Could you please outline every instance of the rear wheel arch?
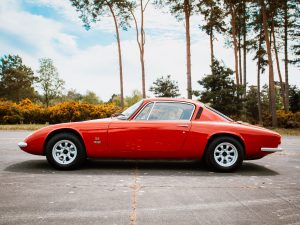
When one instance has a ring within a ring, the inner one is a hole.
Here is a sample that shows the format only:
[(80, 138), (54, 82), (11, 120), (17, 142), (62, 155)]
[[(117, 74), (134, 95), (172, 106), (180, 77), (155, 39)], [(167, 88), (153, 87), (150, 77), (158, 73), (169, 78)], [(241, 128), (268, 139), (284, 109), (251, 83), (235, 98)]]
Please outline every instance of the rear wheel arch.
[(207, 166), (211, 169), (215, 171), (224, 172), (231, 172), (239, 168), (242, 164), (245, 157), (245, 147), (242, 138), (237, 135), (225, 133), (217, 133), (219, 134), (212, 135), (209, 139), (207, 143), (203, 157), (203, 160)]
[(48, 134), (45, 140), (43, 147), (43, 155), (45, 155), (46, 150), (46, 146), (47, 144), (55, 135), (63, 133), (67, 133), (75, 135), (82, 144), (84, 148), (85, 152), (86, 151), (86, 147), (83, 139), (80, 133), (77, 131), (73, 129), (69, 128), (60, 128), (62, 129), (58, 129), (53, 131)]
[(206, 144), (205, 149), (203, 156), (205, 156), (205, 155), (207, 151), (208, 147), (212, 141), (219, 137), (230, 137), (235, 139), (236, 140), (242, 145), (243, 149), (244, 156), (245, 158), (246, 152), (245, 143), (243, 139), (238, 135), (230, 133), (218, 133), (211, 135), (208, 140)]

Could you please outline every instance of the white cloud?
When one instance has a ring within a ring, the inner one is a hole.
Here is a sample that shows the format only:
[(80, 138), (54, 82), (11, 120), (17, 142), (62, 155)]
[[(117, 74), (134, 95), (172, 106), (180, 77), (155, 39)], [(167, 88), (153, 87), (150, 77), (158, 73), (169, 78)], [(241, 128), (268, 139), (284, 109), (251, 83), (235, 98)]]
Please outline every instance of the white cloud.
[(47, 55), (51, 56), (56, 54), (58, 50), (66, 52), (71, 52), (76, 51), (76, 44), (75, 37), (72, 36), (63, 32), (63, 25), (56, 21), (51, 20), (39, 15), (35, 15), (21, 10), (19, 5), (14, 1), (10, 0), (0, 5), (0, 28), (2, 32), (6, 32), (17, 37), (29, 46), (38, 50), (36, 51), (40, 56)]
[(26, 0), (27, 2), (27, 3), (35, 5), (46, 6), (55, 10), (60, 14), (62, 15), (70, 21), (79, 25), (81, 24), (81, 22), (75, 9), (71, 4), (72, 3), (68, 0), (38, 0), (40, 1), (32, 0)]

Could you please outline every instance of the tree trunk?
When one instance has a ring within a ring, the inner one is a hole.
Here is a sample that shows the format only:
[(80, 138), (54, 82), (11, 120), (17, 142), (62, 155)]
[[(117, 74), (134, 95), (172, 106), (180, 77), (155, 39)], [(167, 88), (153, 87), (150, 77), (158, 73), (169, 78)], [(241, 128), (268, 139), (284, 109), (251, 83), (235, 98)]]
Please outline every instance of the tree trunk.
[(45, 95), (46, 108), (48, 108), (49, 104), (49, 101), (48, 94), (45, 94)]
[(243, 20), (244, 29), (243, 32), (243, 74), (244, 80), (243, 78), (244, 86), (244, 95), (246, 96), (247, 78), (246, 74), (247, 70), (246, 68), (247, 64), (247, 32), (246, 15), (246, 4), (245, 0), (243, 2), (244, 11)]
[(257, 72), (257, 89), (258, 105), (258, 112), (259, 124), (261, 125), (263, 124), (262, 119), (262, 111), (261, 100), (260, 79), (261, 63), (261, 55), (262, 35), (262, 31), (260, 31), (259, 42), (259, 47), (258, 51), (259, 55), (258, 55)]
[[(214, 53), (213, 38), (213, 29), (211, 26), (210, 35), (210, 45), (211, 59), (211, 68), (213, 66), (214, 58)], [(211, 69), (212, 71), (212, 68)]]
[(117, 21), (116, 16), (111, 5), (108, 5), (109, 8), (114, 20), (115, 27), (117, 39), (118, 49), (118, 56), (119, 64), (120, 82), (120, 93), (121, 107), (124, 108), (124, 101), (123, 84), (123, 79), (122, 62), (122, 55), (121, 50), (120, 37), (118, 25)]
[(269, 97), (270, 105), (270, 109), (272, 117), (272, 125), (273, 127), (277, 127), (277, 123), (276, 106), (275, 91), (274, 76), (273, 65), (271, 47), (270, 42), (268, 29), (267, 18), (264, 0), (260, 0), (261, 10), (262, 15), (263, 19), (263, 26), (265, 38), (266, 45), (268, 58), (269, 72), (269, 90), (270, 95)]
[(241, 29), (239, 29), (238, 34), (238, 49), (239, 63), (239, 67), (240, 85), (243, 85), (242, 72), (242, 62), (241, 47)]
[[(212, 67), (214, 62), (214, 52), (213, 37), (214, 39), (213, 25), (210, 25), (210, 44), (211, 60), (211, 70), (213, 75), (213, 71)], [(210, 17), (211, 22), (212, 20), (212, 15), (213, 5), (211, 4), (210, 10), (211, 8)]]
[(286, 111), (289, 111), (289, 87), (288, 70), (288, 8), (287, 1), (289, 0), (285, 0), (284, 3), (284, 56), (285, 74), (285, 102), (284, 104)]
[(284, 110), (287, 112), (285, 105), (286, 100), (285, 99), (285, 90), (284, 92), (285, 87), (283, 82), (282, 77), (279, 61), (278, 52), (276, 44), (276, 40), (274, 26), (274, 21), (272, 18), (272, 29), (271, 29), (273, 40), (273, 46), (275, 54), (275, 58), (276, 62), (277, 70), (279, 76), (280, 86), (280, 91), (282, 99), (284, 106)]
[(144, 13), (143, 0), (140, 0), (141, 19), (141, 25), (140, 29), (141, 31), (141, 46), (140, 59), (141, 63), (142, 81), (142, 87), (143, 93), (142, 91), (143, 97), (144, 98), (146, 98), (145, 75), (145, 71), (144, 54), (145, 37), (144, 26)]
[(230, 8), (231, 16), (232, 33), (234, 49), (235, 65), (236, 82), (237, 85), (241, 84), (240, 83), (239, 77), (238, 58), (237, 40), (236, 35), (236, 21), (234, 9), (232, 7)]
[(189, 0), (184, 0), (184, 4), (185, 22), (186, 40), (186, 48), (187, 66), (187, 95), (188, 99), (192, 99), (192, 92), (191, 73), (191, 58), (190, 39), (190, 4)]
[(136, 40), (139, 48), (140, 58), (141, 69), (142, 77), (142, 94), (143, 98), (146, 98), (146, 94), (145, 75), (145, 70), (144, 51), (145, 41), (144, 22), (144, 12), (149, 2), (149, 1), (146, 2), (146, 6), (144, 8), (143, 1), (144, 0), (140, 0), (140, 5), (141, 21), (140, 28), (138, 27), (137, 20), (133, 11), (130, 11), (134, 21), (136, 33)]

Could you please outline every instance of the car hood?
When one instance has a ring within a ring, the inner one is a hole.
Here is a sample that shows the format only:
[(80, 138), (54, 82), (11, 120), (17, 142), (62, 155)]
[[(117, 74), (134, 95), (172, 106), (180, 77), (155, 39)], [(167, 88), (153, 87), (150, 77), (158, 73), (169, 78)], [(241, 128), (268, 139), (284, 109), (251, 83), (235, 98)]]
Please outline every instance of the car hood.
[(91, 129), (95, 129), (96, 126), (93, 124), (103, 124), (103, 126), (97, 126), (97, 128), (102, 129), (104, 128), (102, 127), (107, 127), (110, 122), (111, 121), (115, 119), (116, 118), (105, 118), (101, 119), (98, 119), (85, 121), (75, 122), (62, 123), (50, 125), (37, 130), (30, 134), (28, 137), (34, 135), (38, 134), (42, 134), (46, 135), (55, 130), (60, 129), (69, 129), (67, 128), (73, 129), (78, 131), (81, 130)]
[(95, 123), (107, 123), (115, 119), (116, 118), (104, 118), (100, 119), (96, 119), (84, 121), (75, 122), (71, 122), (55, 124), (48, 126), (53, 128), (62, 127), (71, 127), (81, 125), (87, 124), (88, 125)]

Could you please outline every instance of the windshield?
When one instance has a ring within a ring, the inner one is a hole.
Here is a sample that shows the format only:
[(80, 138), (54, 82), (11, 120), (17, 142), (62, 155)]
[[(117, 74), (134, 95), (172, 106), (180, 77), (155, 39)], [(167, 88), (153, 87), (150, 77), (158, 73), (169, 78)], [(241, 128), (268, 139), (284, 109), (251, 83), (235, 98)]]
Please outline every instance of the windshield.
[(234, 120), (225, 115), (218, 111), (213, 108), (209, 107), (211, 106), (205, 105), (206, 108), (221, 116), (222, 117), (231, 122), (235, 121)]
[(128, 108), (117, 117), (117, 118), (122, 119), (127, 119), (142, 105), (143, 101), (144, 100), (142, 100), (138, 102)]

